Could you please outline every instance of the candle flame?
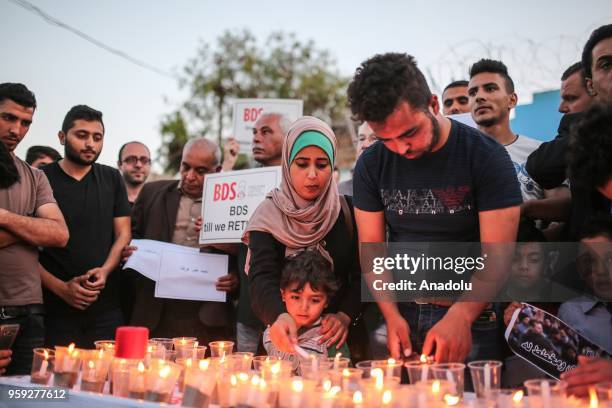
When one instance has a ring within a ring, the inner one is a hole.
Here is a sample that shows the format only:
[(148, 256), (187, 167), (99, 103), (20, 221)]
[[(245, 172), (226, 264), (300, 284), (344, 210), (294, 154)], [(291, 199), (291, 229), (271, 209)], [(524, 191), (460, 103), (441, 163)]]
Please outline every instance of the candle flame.
[(447, 395), (444, 395), (444, 399), (445, 403), (449, 406), (453, 406), (458, 404), (460, 400), (459, 396), (449, 394), (445, 394)]
[(95, 366), (94, 362), (91, 359), (90, 361), (89, 359), (88, 364), (89, 369), (93, 369)]
[(256, 387), (259, 383), (260, 382), (260, 378), (256, 375), (254, 375), (251, 379), (251, 384)]
[(280, 371), (280, 364), (281, 363), (277, 362), (271, 366), (271, 373), (274, 374), (278, 374)]
[(73, 352), (75, 348), (75, 343), (70, 343), (67, 350), (68, 355), (71, 355)]
[(339, 386), (333, 386), (329, 391), (329, 393), (333, 396), (337, 395), (341, 390), (341, 387)]
[(396, 364), (396, 360), (392, 358), (390, 358), (387, 360), (387, 364), (390, 366), (392, 366)]
[(98, 353), (98, 358), (101, 359), (104, 357), (104, 349), (100, 349)]
[(590, 387), (589, 390), (589, 398), (590, 396), (589, 408), (598, 408), (598, 398), (595, 389), (592, 387)]
[(202, 370), (207, 370), (209, 366), (209, 360), (206, 360), (204, 359), (199, 361), (199, 369)]
[(432, 388), (431, 388), (433, 393), (438, 393), (440, 390), (440, 381), (437, 380), (432, 383)]
[(292, 390), (295, 392), (302, 392), (303, 390), (303, 382), (300, 380), (296, 380), (292, 381)]
[(346, 377), (350, 376), (350, 371), (346, 368), (342, 370), (342, 376)]
[(384, 374), (381, 368), (376, 368), (371, 370), (371, 377), (375, 378), (375, 386), (379, 391), (383, 389), (384, 383)]
[(188, 367), (192, 367), (193, 363), (193, 360), (191, 358), (187, 358), (185, 361), (185, 365)]
[(159, 374), (160, 378), (164, 379), (167, 378), (170, 373), (171, 369), (171, 367), (167, 365), (166, 364), (159, 372)]
[(44, 353), (44, 359), (47, 360), (48, 360), (49, 356), (49, 354), (47, 350), (45, 348)]
[(523, 398), (524, 394), (523, 390), (518, 390), (513, 396), (512, 398), (515, 403), (516, 403), (520, 402)]
[(235, 375), (232, 375), (230, 379), (230, 382), (232, 386), (236, 386), (237, 384), (237, 379)]
[(181, 338), (180, 342), (182, 343), (180, 344), (184, 346), (186, 343), (186, 342), (185, 338)]
[(391, 403), (392, 398), (392, 394), (390, 390), (385, 390), (382, 397), (382, 403), (386, 405)]
[(325, 380), (323, 383), (323, 388), (325, 392), (330, 391), (330, 390), (332, 386), (332, 382), (329, 380)]
[(145, 369), (145, 367), (142, 361), (141, 360), (138, 364), (137, 370), (138, 368), (139, 373), (144, 373)]
[(238, 374), (238, 380), (240, 380), (242, 382), (247, 382), (249, 378), (247, 373), (242, 372)]
[(426, 363), (428, 362), (428, 358), (425, 354), (421, 354), (420, 358), (420, 362), (422, 363)]
[(362, 391), (355, 391), (355, 392), (352, 399), (354, 404), (362, 404), (363, 402), (363, 396), (361, 392)]
[(265, 389), (267, 385), (264, 379), (262, 379), (264, 378), (260, 379), (259, 384), (259, 388), (261, 389)]

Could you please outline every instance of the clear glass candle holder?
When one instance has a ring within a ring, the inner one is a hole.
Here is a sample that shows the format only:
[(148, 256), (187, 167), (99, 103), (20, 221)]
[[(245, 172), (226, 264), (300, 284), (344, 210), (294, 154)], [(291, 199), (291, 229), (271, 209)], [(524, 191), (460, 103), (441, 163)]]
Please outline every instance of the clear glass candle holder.
[(44, 385), (48, 385), (50, 379), (54, 372), (55, 354), (54, 350), (46, 348), (35, 348), (33, 351), (33, 359), (31, 371), (31, 382), (35, 384)]

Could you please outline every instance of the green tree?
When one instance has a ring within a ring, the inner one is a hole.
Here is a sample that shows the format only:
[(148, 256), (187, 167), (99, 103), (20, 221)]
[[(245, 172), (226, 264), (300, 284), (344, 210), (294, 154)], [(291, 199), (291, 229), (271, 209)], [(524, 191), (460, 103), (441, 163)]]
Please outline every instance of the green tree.
[(177, 171), (180, 161), (180, 150), (189, 138), (198, 135), (215, 135), (220, 142), (231, 125), (232, 98), (280, 98), (303, 99), (305, 113), (333, 120), (342, 118), (346, 103), (345, 89), (349, 80), (338, 73), (335, 61), (327, 51), (317, 49), (312, 41), (302, 42), (292, 33), (274, 32), (261, 45), (249, 30), (234, 33), (227, 31), (220, 36), (214, 49), (206, 42), (201, 43), (194, 58), (189, 60), (179, 81), (180, 88), (189, 90), (188, 99), (173, 113), (164, 117), (161, 124), (162, 142), (162, 156), (165, 160), (165, 172)]

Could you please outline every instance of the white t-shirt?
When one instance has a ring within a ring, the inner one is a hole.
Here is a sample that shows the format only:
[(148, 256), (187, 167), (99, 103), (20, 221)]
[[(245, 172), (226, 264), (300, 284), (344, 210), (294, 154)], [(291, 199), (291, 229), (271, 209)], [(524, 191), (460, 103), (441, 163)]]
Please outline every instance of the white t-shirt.
[(506, 149), (510, 156), (515, 168), (520, 185), (522, 196), (524, 201), (544, 198), (544, 191), (540, 185), (533, 180), (526, 170), (525, 166), (528, 156), (539, 147), (542, 142), (522, 135), (517, 135), (517, 139), (513, 142), (505, 146)]

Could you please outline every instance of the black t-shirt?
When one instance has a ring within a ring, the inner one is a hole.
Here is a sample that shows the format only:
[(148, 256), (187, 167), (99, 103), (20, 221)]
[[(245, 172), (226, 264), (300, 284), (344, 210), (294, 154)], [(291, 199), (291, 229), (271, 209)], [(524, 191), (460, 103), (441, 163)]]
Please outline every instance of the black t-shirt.
[(353, 205), (361, 210), (373, 212), (384, 211), (390, 242), (477, 242), (480, 238), (478, 212), (503, 208), (518, 205), (522, 202), (520, 188), (514, 167), (506, 150), (501, 144), (479, 131), (461, 123), (451, 120), (451, 130), (446, 144), (437, 151), (417, 159), (408, 159), (387, 149), (382, 142), (378, 142), (368, 148), (360, 157), (355, 166)]
[[(39, 261), (49, 272), (63, 281), (67, 281), (86, 272), (90, 269), (103, 265), (114, 242), (114, 217), (130, 216), (127, 193), (119, 172), (115, 169), (104, 165), (94, 164), (88, 174), (79, 181), (66, 174), (56, 162), (43, 167), (55, 194), (54, 195), (66, 221), (71, 236), (66, 248), (45, 248), (41, 251)], [(102, 310), (118, 306), (119, 274), (115, 271), (109, 275), (105, 286), (97, 300), (86, 311), (90, 312)], [(55, 314), (73, 314), (79, 312), (50, 291), (44, 290), (44, 298), (47, 310)]]

